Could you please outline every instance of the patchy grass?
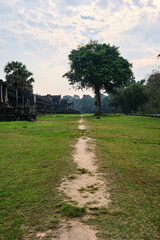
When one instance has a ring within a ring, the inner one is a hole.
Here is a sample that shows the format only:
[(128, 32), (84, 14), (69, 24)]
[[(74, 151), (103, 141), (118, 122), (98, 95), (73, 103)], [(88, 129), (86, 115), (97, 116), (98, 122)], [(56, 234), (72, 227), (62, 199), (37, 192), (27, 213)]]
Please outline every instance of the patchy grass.
[(76, 217), (81, 217), (86, 214), (86, 208), (84, 207), (81, 208), (81, 207), (74, 206), (69, 204), (64, 204), (60, 210), (58, 211), (64, 216), (75, 218)]
[(76, 166), (71, 160), (72, 146), (78, 134), (77, 126), (79, 118), (78, 115), (51, 115), (47, 116), (39, 116), (37, 122), (1, 122), (0, 125), (0, 187), (0, 239), (12, 240), (17, 239), (23, 239), (23, 234), (28, 232), (30, 228), (42, 230), (55, 227), (58, 223), (57, 217), (55, 217), (56, 205), (64, 200), (59, 196), (56, 188), (63, 177), (76, 172)]
[(98, 186), (95, 185), (97, 184), (93, 185), (88, 185), (86, 188), (82, 187), (79, 189), (78, 188), (79, 192), (84, 192), (82, 193), (87, 192), (94, 194), (98, 189)]
[(79, 168), (77, 169), (81, 175), (82, 174), (88, 173), (88, 170), (84, 168)]
[(98, 158), (99, 171), (104, 173), (110, 190), (111, 198), (111, 203), (108, 210), (103, 212), (98, 210), (91, 214), (91, 218), (86, 222), (96, 225), (99, 232), (98, 237), (105, 239), (133, 239), (137, 240), (143, 239), (147, 240), (160, 238), (159, 232), (160, 214), (158, 204), (159, 206), (159, 189), (160, 171), (159, 167), (160, 157), (160, 119), (144, 117), (124, 116), (109, 115), (107, 116), (101, 116), (101, 118), (97, 120), (95, 116), (86, 116), (85, 119), (89, 128), (87, 128), (87, 135), (96, 140), (96, 154)]
[(67, 178), (70, 180), (76, 179), (76, 176), (74, 175), (72, 175)]
[(60, 220), (61, 219), (55, 217), (49, 221), (49, 223), (48, 228), (51, 229), (56, 229), (58, 224), (59, 224)]

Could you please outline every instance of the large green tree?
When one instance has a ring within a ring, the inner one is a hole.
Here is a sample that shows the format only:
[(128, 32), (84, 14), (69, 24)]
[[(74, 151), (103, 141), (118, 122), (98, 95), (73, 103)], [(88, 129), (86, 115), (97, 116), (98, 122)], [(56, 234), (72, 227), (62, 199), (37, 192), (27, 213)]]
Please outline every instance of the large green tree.
[(118, 88), (117, 88), (115, 93), (113, 94), (109, 94), (110, 104), (111, 107), (113, 112), (116, 113), (117, 111), (120, 112), (130, 113), (135, 110), (136, 111), (139, 107), (143, 105), (147, 96), (145, 95), (148, 95), (144, 92), (145, 88), (144, 86), (145, 80), (143, 79), (137, 82), (136, 82), (134, 77), (133, 77), (129, 79), (125, 85), (122, 85)]
[(153, 72), (149, 77), (147, 81), (146, 88), (146, 93), (148, 94), (149, 98), (149, 100), (145, 107), (145, 109), (147, 113), (160, 113), (160, 72), (158, 71), (153, 71)]
[(109, 93), (113, 92), (119, 86), (126, 83), (128, 79), (132, 76), (132, 71), (131, 69), (132, 65), (125, 59), (120, 55), (118, 48), (114, 46), (110, 46), (110, 44), (100, 44), (96, 41), (90, 41), (87, 45), (83, 45), (79, 46), (76, 50), (72, 50), (68, 57), (70, 64), (70, 70), (62, 76), (65, 77), (69, 80), (69, 84), (76, 86), (77, 89), (90, 88), (94, 90), (96, 97), (97, 114), (101, 114), (101, 106), (100, 91), (103, 90)]
[(133, 111), (135, 113), (137, 112), (139, 107), (142, 109), (140, 109), (143, 113), (143, 105), (147, 102), (148, 98), (148, 97), (145, 91), (145, 86), (144, 86), (140, 83), (135, 83), (123, 89), (122, 93), (119, 98), (119, 102), (121, 107), (123, 111), (123, 112), (127, 113), (131, 113)]
[(4, 71), (6, 74), (6, 78), (7, 82), (12, 83), (16, 88), (16, 106), (18, 106), (18, 90), (19, 88), (22, 92), (22, 105), (24, 108), (24, 94), (25, 88), (32, 89), (32, 84), (34, 81), (34, 79), (32, 77), (33, 74), (29, 71), (27, 69), (25, 65), (20, 62), (14, 61), (7, 63), (5, 67), (4, 66)]

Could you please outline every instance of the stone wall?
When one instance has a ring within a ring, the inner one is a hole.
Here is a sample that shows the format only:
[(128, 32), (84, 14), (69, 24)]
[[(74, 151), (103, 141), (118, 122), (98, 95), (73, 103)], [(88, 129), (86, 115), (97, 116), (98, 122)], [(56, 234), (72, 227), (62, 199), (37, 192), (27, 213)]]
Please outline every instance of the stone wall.
[[(19, 121), (17, 120), (24, 121), (32, 121), (36, 120), (36, 112), (30, 111), (30, 104), (29, 102), (27, 107), (27, 98), (25, 98), (25, 107), (22, 107), (22, 94), (19, 90), (18, 99), (17, 103), (16, 100), (16, 89), (12, 85), (7, 83), (0, 79), (0, 121)], [(18, 101), (18, 106), (16, 106), (17, 104)], [(25, 92), (27, 93), (29, 90)], [(31, 94), (28, 95), (31, 96)]]
[(61, 114), (78, 113), (78, 112), (74, 110), (74, 108), (73, 103), (68, 103), (68, 101), (66, 100), (61, 99), (61, 95), (50, 95), (50, 94), (43, 96), (37, 94), (35, 95), (32, 90), (26, 89), (25, 88), (24, 95), (24, 106), (22, 106), (22, 93), (20, 89), (16, 89), (12, 84), (9, 84), (0, 79), (0, 121), (5, 121), (26, 120), (35, 120), (37, 114)]

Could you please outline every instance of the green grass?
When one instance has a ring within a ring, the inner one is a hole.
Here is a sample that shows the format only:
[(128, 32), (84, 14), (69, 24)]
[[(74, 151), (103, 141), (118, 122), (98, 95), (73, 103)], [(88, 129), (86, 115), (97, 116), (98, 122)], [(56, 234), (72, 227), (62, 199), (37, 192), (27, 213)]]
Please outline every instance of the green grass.
[(73, 218), (77, 217), (81, 217), (86, 214), (86, 210), (85, 207), (79, 207), (68, 204), (63, 204), (62, 208), (57, 212), (59, 212), (63, 214), (61, 215), (65, 216)]
[[(77, 172), (76, 165), (72, 160), (72, 150), (77, 138), (84, 132), (77, 129), (79, 115), (49, 115), (38, 117), (38, 122), (8, 122), (0, 123), (0, 239), (11, 240), (16, 240), (25, 239), (29, 231), (45, 231), (49, 229), (55, 229), (60, 221), (61, 216), (74, 217), (82, 216), (89, 213), (90, 217), (86, 222), (93, 225), (98, 229), (98, 235), (100, 239), (131, 239), (138, 240), (142, 239), (149, 240), (159, 239), (159, 193), (159, 187), (160, 171), (159, 167), (160, 153), (160, 119), (155, 118), (113, 115), (102, 116), (98, 120), (96, 116), (88, 115), (83, 115), (88, 126), (85, 132), (87, 136), (96, 139), (96, 153), (98, 160), (99, 171), (104, 173), (109, 188), (111, 202), (108, 209), (102, 208), (90, 208), (88, 213), (83, 209), (65, 203), (63, 197), (59, 195), (56, 188), (60, 183), (64, 176), (74, 179)], [(85, 173), (85, 169), (79, 169), (79, 173)], [(47, 237), (51, 240), (51, 235)]]
[(107, 115), (97, 119), (93, 116), (86, 116), (86, 120), (89, 127), (87, 130), (87, 135), (95, 139), (96, 139), (96, 153), (98, 158), (99, 170), (105, 174), (111, 196), (111, 203), (108, 210), (103, 215), (101, 212), (97, 213), (95, 219), (92, 215), (88, 222), (88, 223), (96, 225), (99, 230), (99, 234), (98, 235), (104, 239), (143, 239), (147, 240), (160, 238), (159, 233), (160, 214), (159, 209), (159, 198), (160, 194), (159, 190), (160, 170), (160, 119), (144, 117)]
[(0, 198), (0, 239), (23, 239), (23, 234), (28, 231), (31, 227), (43, 230), (51, 225), (50, 220), (52, 218), (52, 225), (56, 224), (57, 220), (54, 216), (57, 204), (63, 201), (62, 197), (58, 196), (56, 188), (63, 176), (67, 176), (72, 173), (76, 172), (76, 166), (73, 164), (71, 155), (73, 147), (72, 146), (78, 133), (77, 127), (79, 116), (77, 115), (53, 115), (45, 116), (38, 117), (38, 122), (1, 122), (0, 125)]
[(80, 174), (83, 174), (88, 173), (88, 170), (84, 168), (79, 168), (77, 169)]

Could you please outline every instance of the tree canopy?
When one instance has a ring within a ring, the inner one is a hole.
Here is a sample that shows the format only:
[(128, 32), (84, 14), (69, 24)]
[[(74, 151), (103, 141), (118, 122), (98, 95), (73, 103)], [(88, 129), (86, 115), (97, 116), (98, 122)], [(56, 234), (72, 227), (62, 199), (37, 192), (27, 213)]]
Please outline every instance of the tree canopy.
[[(135, 83), (123, 89), (122, 93), (120, 97), (120, 104), (122, 108), (123, 112), (127, 113), (131, 113), (133, 111), (135, 113), (137, 112), (138, 108), (143, 106), (147, 101), (148, 100), (147, 95), (144, 90), (145, 90), (145, 88), (142, 84), (138, 83)], [(141, 110), (142, 112), (142, 109)]]
[[(23, 93), (23, 100), (22, 98), (23, 103), (22, 103), (24, 106), (24, 92), (25, 88), (33, 89), (32, 88), (32, 84), (34, 81), (34, 79), (32, 77), (33, 74), (29, 71), (27, 69), (25, 65), (20, 62), (15, 61), (17, 62), (12, 61), (12, 62), (7, 63), (5, 67), (4, 66), (4, 71), (6, 74), (6, 78), (7, 82), (11, 83), (16, 86), (18, 93), (18, 88), (20, 88)], [(16, 96), (18, 94), (17, 92)]]
[(6, 80), (11, 83), (22, 89), (23, 88), (27, 87), (31, 89), (32, 88), (32, 84), (34, 81), (34, 79), (30, 76), (34, 75), (29, 71), (28, 71), (25, 65), (20, 62), (15, 61), (17, 62), (12, 61), (12, 62), (7, 63), (7, 64), (4, 69), (4, 71), (6, 74)]
[(158, 71), (153, 71), (153, 72), (149, 77), (147, 80), (146, 89), (146, 93), (148, 94), (149, 100), (145, 107), (147, 112), (152, 113), (160, 113), (160, 72)]
[(70, 64), (70, 70), (62, 76), (65, 77), (69, 80), (69, 83), (79, 89), (87, 88), (91, 88), (95, 91), (96, 97), (97, 114), (101, 114), (101, 109), (100, 90), (104, 90), (108, 93), (114, 92), (115, 89), (121, 85), (126, 83), (128, 79), (130, 79), (133, 74), (131, 69), (132, 65), (125, 59), (121, 56), (119, 51), (118, 47), (112, 46), (109, 44), (100, 44), (96, 41), (90, 41), (87, 45), (83, 45), (79, 46), (76, 50), (72, 50), (68, 57)]

